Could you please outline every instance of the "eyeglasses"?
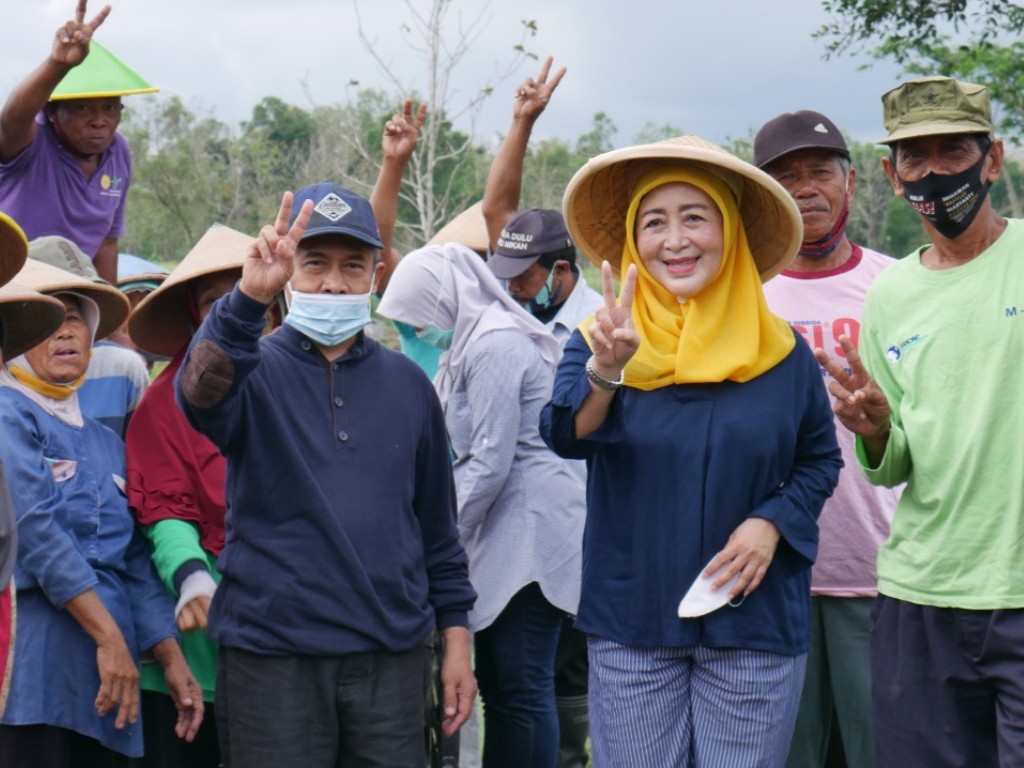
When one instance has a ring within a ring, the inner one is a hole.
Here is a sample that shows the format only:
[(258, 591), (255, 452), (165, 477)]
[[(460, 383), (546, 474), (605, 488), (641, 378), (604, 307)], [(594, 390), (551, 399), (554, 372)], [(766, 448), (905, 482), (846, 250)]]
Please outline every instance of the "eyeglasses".
[(124, 109), (124, 105), (120, 103), (81, 101), (83, 102), (71, 102), (60, 104), (58, 108), (64, 111), (72, 117), (81, 119), (90, 118), (97, 115), (109, 119), (119, 119)]

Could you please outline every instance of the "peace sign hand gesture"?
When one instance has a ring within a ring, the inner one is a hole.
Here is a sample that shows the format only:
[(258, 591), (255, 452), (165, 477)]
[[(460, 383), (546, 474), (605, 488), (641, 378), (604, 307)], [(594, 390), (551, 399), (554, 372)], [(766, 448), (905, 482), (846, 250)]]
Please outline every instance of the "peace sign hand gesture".
[(594, 359), (594, 369), (602, 377), (613, 381), (618, 380), (622, 370), (638, 349), (641, 340), (633, 325), (631, 314), (636, 287), (637, 267), (631, 264), (621, 285), (619, 299), (615, 297), (610, 264), (606, 260), (602, 264), (602, 278), (604, 305), (598, 309), (588, 330)]
[(384, 159), (394, 159), (403, 163), (407, 162), (417, 145), (419, 131), (427, 117), (427, 104), (421, 102), (413, 118), (413, 103), (412, 99), (405, 99), (401, 113), (395, 113), (390, 120), (386, 123), (382, 140), (382, 151)]
[(55, 62), (71, 68), (77, 66), (86, 58), (89, 48), (89, 43), (95, 30), (103, 23), (112, 8), (108, 5), (104, 6), (96, 16), (89, 22), (85, 23), (85, 16), (87, 5), (87, 0), (79, 0), (76, 10), (75, 19), (67, 22), (56, 32), (50, 58)]
[(891, 408), (883, 392), (866, 370), (858, 352), (848, 337), (844, 335), (839, 338), (850, 368), (850, 373), (837, 361), (830, 358), (822, 348), (815, 349), (815, 355), (821, 365), (825, 367), (832, 379), (828, 384), (828, 389), (835, 399), (833, 409), (845, 427), (864, 439), (870, 457), (880, 459), (884, 452), (890, 428)]
[(250, 247), (244, 262), (240, 287), (243, 293), (262, 304), (270, 304), (288, 282), (294, 270), (294, 259), (298, 245), (312, 216), (313, 204), (311, 200), (306, 200), (290, 229), (288, 224), (291, 214), (294, 197), (291, 192), (284, 192), (280, 208), (274, 225), (265, 225), (259, 235)]
[(542, 113), (566, 71), (565, 66), (558, 70), (552, 78), (548, 81), (549, 72), (554, 59), (549, 55), (546, 59), (536, 80), (528, 77), (519, 87), (516, 91), (513, 112), (514, 119), (522, 119), (532, 123)]

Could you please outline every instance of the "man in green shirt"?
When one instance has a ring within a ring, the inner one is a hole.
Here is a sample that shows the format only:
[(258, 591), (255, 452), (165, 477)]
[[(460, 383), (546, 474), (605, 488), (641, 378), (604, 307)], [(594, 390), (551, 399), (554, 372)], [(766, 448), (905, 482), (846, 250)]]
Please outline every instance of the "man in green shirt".
[(872, 691), (876, 749), (880, 766), (1024, 766), (1024, 408), (1019, 371), (1024, 352), (1024, 221), (1006, 219), (996, 212), (987, 193), (1002, 171), (1004, 145), (994, 137), (987, 88), (941, 76), (909, 81), (882, 96), (891, 155), (882, 162), (896, 195), (907, 200), (919, 215), (932, 242), (885, 270), (868, 289), (860, 338), (860, 355), (844, 340), (852, 373), (818, 349), (818, 359), (830, 369), (836, 414), (857, 435), (858, 459), (871, 482), (890, 486), (907, 483), (878, 562), (879, 589), (872, 632)]

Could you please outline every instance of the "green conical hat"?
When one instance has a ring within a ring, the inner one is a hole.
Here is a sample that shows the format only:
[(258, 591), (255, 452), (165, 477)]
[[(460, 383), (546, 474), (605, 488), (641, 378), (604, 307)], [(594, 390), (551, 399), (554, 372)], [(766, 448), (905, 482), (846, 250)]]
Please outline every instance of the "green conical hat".
[(89, 53), (84, 61), (67, 73), (52, 93), (51, 100), (59, 100), (115, 97), (156, 92), (158, 88), (151, 85), (96, 41), (92, 40), (89, 47)]

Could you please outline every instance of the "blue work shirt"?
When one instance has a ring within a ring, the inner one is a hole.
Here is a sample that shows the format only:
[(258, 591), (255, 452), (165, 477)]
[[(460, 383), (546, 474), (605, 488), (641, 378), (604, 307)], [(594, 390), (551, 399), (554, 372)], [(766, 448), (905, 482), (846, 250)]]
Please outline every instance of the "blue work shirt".
[(134, 658), (166, 638), (177, 636), (173, 600), (160, 582), (150, 560), (148, 547), (130, 512), (123, 489), (125, 455), (123, 443), (112, 431), (87, 417), (81, 427), (70, 426), (12, 388), (0, 386), (0, 458), (5, 466), (18, 521), (17, 612), (15, 659), (4, 725), (46, 724), (66, 728), (100, 741), (105, 747), (130, 756), (141, 756), (143, 744), (141, 724), (115, 729), (116, 709), (100, 718), (94, 704), (100, 684), (95, 642), (64, 607), (66, 602), (93, 588), (116, 622)]

